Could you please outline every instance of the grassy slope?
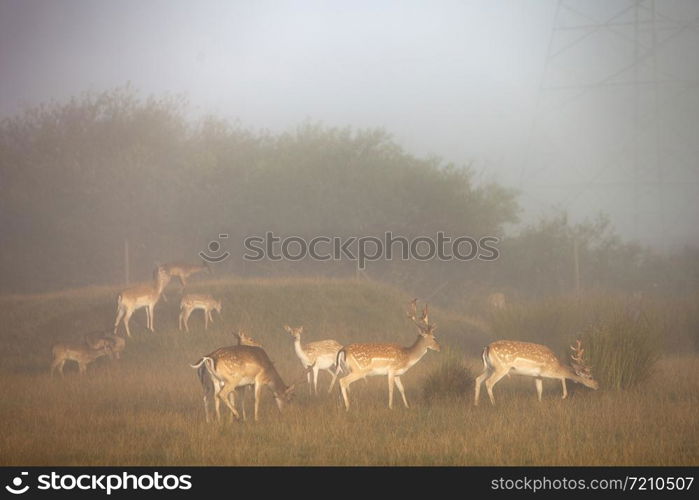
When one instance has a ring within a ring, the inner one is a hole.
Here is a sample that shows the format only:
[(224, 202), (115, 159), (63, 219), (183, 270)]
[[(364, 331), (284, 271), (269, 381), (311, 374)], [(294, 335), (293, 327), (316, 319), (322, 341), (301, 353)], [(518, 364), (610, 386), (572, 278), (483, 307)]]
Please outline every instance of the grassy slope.
[[(144, 331), (142, 310), (121, 362), (98, 361), (82, 379), (68, 369), (64, 380), (48, 378), (50, 345), (57, 340), (77, 339), (84, 332), (109, 326), (113, 319), (115, 289), (92, 288), (39, 296), (0, 298), (0, 372), (4, 394), (0, 401), (0, 420), (7, 431), (0, 436), (0, 464), (425, 464), (698, 464), (696, 417), (699, 363), (692, 357), (665, 359), (651, 381), (641, 389), (622, 393), (575, 390), (569, 401), (561, 401), (559, 384), (545, 383), (545, 402), (537, 404), (531, 378), (501, 381), (495, 392), (501, 404), (496, 409), (486, 405), (476, 408), (461, 397), (427, 404), (420, 395), (421, 379), (440, 362), (440, 354), (431, 352), (403, 378), (413, 409), (386, 409), (385, 376), (352, 385), (353, 408), (347, 415), (340, 407), (337, 394), (310, 399), (302, 383), (295, 406), (280, 416), (265, 392), (260, 423), (209, 425), (204, 424), (200, 389), (194, 373), (187, 364), (220, 345), (231, 343), (229, 332), (240, 324), (265, 345), (286, 382), (297, 381), (302, 372), (282, 324), (305, 324), (307, 340), (331, 337), (343, 343), (361, 340), (395, 341), (408, 345), (414, 338), (414, 329), (403, 313), (408, 297), (394, 289), (372, 283), (337, 280), (201, 281), (194, 289), (207, 290), (224, 298), (223, 318), (205, 333), (200, 315), (192, 315), (189, 335), (176, 331), (177, 295), (173, 287), (170, 301), (156, 309), (156, 334)], [(439, 326), (438, 337), (442, 345), (466, 354), (474, 371), (479, 369), (478, 350), (488, 339), (468, 318), (435, 309), (431, 317)], [(321, 375), (323, 388), (329, 377)]]

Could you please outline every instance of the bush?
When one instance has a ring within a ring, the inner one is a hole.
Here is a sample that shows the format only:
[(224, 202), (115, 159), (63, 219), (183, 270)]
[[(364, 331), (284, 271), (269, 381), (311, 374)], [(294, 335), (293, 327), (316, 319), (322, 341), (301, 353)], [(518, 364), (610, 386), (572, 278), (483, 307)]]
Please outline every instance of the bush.
[(442, 359), (438, 366), (427, 375), (422, 385), (422, 394), (425, 401), (430, 402), (438, 398), (446, 398), (463, 397), (472, 389), (474, 382), (474, 378), (472, 373), (464, 364), (461, 355), (453, 351), (448, 351), (443, 353)]
[(587, 360), (591, 366), (593, 375), (602, 388), (618, 390), (630, 388), (639, 384), (652, 375), (654, 367), (661, 355), (659, 337), (654, 320), (646, 315), (641, 315), (638, 319), (634, 319), (621, 311), (617, 311), (614, 315), (589, 328), (582, 336)]

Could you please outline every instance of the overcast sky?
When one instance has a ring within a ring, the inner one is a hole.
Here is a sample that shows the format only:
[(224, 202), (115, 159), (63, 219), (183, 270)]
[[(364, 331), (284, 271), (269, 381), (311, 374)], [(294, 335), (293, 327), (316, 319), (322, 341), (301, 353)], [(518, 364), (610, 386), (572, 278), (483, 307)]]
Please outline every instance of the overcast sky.
[[(402, 1), (62, 1), (0, 0), (0, 116), (9, 116), (44, 100), (64, 100), (85, 90), (100, 91), (130, 82), (144, 94), (185, 93), (194, 116), (213, 113), (256, 129), (287, 130), (307, 119), (334, 126), (385, 127), (407, 151), (421, 156), (433, 154), (459, 164), (472, 163), (483, 180), (496, 180), (521, 190), (527, 221), (552, 212), (553, 206), (568, 210), (576, 220), (607, 211), (621, 234), (661, 248), (699, 241), (696, 217), (699, 212), (699, 93), (695, 82), (699, 79), (699, 3), (691, 0), (658, 2), (654, 16), (650, 0), (636, 7), (630, 0), (567, 1), (561, 6), (556, 0)], [(611, 19), (611, 27), (594, 27)]]

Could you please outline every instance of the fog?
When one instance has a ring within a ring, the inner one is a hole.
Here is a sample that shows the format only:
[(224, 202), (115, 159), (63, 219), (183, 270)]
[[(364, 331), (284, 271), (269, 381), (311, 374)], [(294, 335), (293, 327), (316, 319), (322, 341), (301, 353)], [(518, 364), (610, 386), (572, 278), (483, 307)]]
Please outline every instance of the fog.
[(281, 133), (308, 122), (330, 127), (383, 128), (407, 153), (470, 167), (479, 183), (495, 182), (519, 192), (520, 226), (565, 211), (573, 222), (592, 220), (601, 213), (608, 215), (618, 235), (662, 251), (699, 243), (699, 232), (694, 219), (699, 211), (699, 169), (697, 163), (699, 136), (699, 4), (692, 1), (470, 1), (412, 2), (132, 1), (114, 2), (0, 1), (0, 117), (8, 118), (42, 102), (65, 102), (87, 91), (100, 92), (128, 84), (142, 96), (184, 95), (188, 102), (186, 113), (193, 122), (211, 114), (246, 128)]

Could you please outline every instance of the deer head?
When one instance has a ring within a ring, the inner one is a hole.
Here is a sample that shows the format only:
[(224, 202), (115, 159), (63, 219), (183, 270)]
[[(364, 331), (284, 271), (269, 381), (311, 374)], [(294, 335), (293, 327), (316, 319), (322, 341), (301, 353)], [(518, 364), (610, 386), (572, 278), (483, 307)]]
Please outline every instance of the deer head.
[(441, 349), (439, 344), (434, 337), (434, 333), (437, 328), (435, 324), (429, 324), (429, 317), (428, 304), (425, 304), (420, 318), (417, 318), (417, 305), (418, 299), (414, 299), (410, 302), (410, 306), (407, 315), (415, 324), (419, 330), (419, 335), (427, 341), (426, 347), (433, 350), (438, 351)]
[(572, 352), (570, 356), (571, 358), (571, 365), (574, 371), (580, 378), (583, 384), (593, 389), (598, 389), (599, 385), (593, 378), (591, 372), (591, 368), (586, 363), (584, 359), (584, 351), (581, 340), (577, 339), (575, 345), (569, 346)]
[(284, 329), (293, 337), (296, 339), (300, 339), (300, 337), (303, 332), (303, 326), (302, 326), (295, 328), (288, 325), (284, 325)]
[(262, 344), (256, 341), (251, 337), (244, 332), (244, 331), (240, 329), (233, 334), (238, 338), (240, 344), (243, 345), (258, 347), (262, 348), (263, 346)]

